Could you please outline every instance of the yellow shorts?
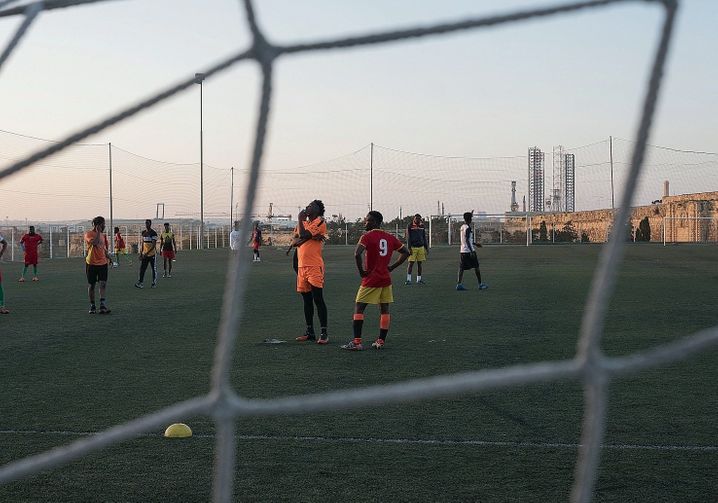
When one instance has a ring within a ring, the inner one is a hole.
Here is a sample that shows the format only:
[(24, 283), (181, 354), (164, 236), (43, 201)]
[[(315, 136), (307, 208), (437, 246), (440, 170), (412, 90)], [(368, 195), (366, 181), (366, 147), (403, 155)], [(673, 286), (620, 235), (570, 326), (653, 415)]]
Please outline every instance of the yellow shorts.
[(307, 266), (305, 267), (299, 267), (297, 273), (297, 292), (301, 293), (310, 292), (312, 287), (323, 288), (324, 284), (324, 267), (320, 266)]
[(422, 262), (426, 260), (426, 249), (423, 247), (411, 247), (411, 254), (409, 258), (408, 257), (409, 262)]
[(360, 286), (356, 296), (355, 303), (376, 304), (393, 303), (393, 297), (392, 286), (390, 285), (385, 287), (370, 287)]

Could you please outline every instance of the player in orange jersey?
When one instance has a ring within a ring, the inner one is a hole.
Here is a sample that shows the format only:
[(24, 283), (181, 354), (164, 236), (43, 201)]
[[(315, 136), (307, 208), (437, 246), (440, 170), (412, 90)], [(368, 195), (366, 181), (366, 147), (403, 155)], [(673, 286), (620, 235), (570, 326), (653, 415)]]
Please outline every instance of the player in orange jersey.
[(109, 245), (107, 237), (104, 233), (105, 227), (105, 219), (101, 216), (97, 216), (92, 220), (93, 230), (85, 232), (84, 239), (87, 247), (86, 266), (86, 273), (88, 284), (88, 294), (90, 302), (90, 308), (89, 313), (94, 315), (97, 311), (95, 301), (95, 286), (99, 281), (100, 305), (99, 314), (109, 314), (110, 312), (106, 305), (106, 285), (108, 277), (108, 266), (109, 262), (108, 251)]
[[(302, 295), (306, 325), (306, 329), (304, 334), (296, 338), (297, 341), (314, 341), (318, 344), (328, 344), (327, 321), (328, 316), (326, 304), (323, 297), (325, 269), (322, 253), (323, 247), (323, 238), (327, 233), (327, 226), (323, 217), (325, 209), (321, 200), (314, 200), (303, 210), (298, 214), (298, 234), (302, 242), (297, 249), (298, 268), (297, 273), (297, 291)], [(320, 338), (316, 339), (314, 328), (314, 304), (316, 306), (320, 324)]]
[[(383, 349), (390, 324), (389, 304), (393, 302), (393, 297), (391, 281), (391, 272), (405, 262), (410, 255), (409, 251), (396, 237), (380, 229), (383, 219), (382, 213), (376, 211), (370, 211), (364, 219), (366, 232), (360, 239), (355, 251), (355, 259), (359, 274), (362, 278), (361, 285), (357, 293), (353, 321), (353, 340), (341, 346), (342, 349), (356, 351), (364, 349), (362, 343), (362, 330), (365, 310), (368, 304), (380, 304), (380, 331), (379, 336), (372, 346), (377, 349)], [(400, 255), (396, 261), (390, 265), (391, 258), (394, 251), (398, 251)], [(366, 260), (363, 259), (366, 251)]]

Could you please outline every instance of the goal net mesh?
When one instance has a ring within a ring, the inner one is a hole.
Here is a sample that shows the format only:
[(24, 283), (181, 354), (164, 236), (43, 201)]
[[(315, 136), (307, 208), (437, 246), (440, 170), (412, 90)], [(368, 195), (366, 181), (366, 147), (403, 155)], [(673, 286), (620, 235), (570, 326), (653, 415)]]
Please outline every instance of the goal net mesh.
[[(574, 502), (591, 501), (596, 482), (607, 412), (608, 385), (612, 378), (686, 358), (718, 343), (718, 327), (707, 329), (665, 345), (620, 357), (606, 357), (601, 349), (605, 316), (616, 283), (617, 269), (623, 257), (624, 241), (622, 233), (616, 232), (602, 249), (583, 314), (576, 353), (572, 358), (473, 371), (395, 383), (390, 385), (264, 400), (241, 397), (231, 385), (229, 378), (247, 284), (249, 250), (245, 248), (231, 259), (226, 284), (210, 389), (207, 394), (187, 400), (116, 426), (92, 436), (46, 452), (11, 462), (0, 468), (0, 484), (70, 462), (89, 453), (149, 431), (155, 431), (170, 422), (198, 415), (210, 416), (217, 427), (213, 484), (213, 501), (228, 502), (233, 499), (233, 482), (236, 465), (236, 423), (241, 417), (315, 413), (453, 396), (527, 384), (573, 379), (583, 383), (584, 405), (581, 440), (571, 497)], [(488, 27), (632, 2), (628, 0), (598, 0), (574, 2), (440, 24), (287, 46), (270, 45), (256, 22), (252, 1), (244, 0), (245, 16), (254, 38), (251, 46), (204, 70), (207, 79), (239, 63), (257, 61), (262, 72), (261, 94), (251, 166), (247, 179), (242, 213), (249, 215), (255, 204), (259, 189), (282, 174), (262, 172), (262, 159), (272, 98), (272, 75), (276, 59), (309, 52), (365, 46)], [(655, 0), (665, 11), (645, 92), (640, 121), (629, 162), (625, 169), (623, 192), (617, 201), (614, 228), (625, 227), (630, 215), (632, 197), (640, 187), (638, 183), (660, 87), (678, 2), (668, 0)], [(41, 167), (53, 154), (71, 149), (79, 142), (193, 86), (196, 79), (185, 79), (89, 127), (16, 160), (0, 172), (4, 184), (11, 183), (9, 176), (27, 169)], [(4, 63), (40, 12), (93, 2), (89, 0), (49, 0), (42, 2), (19, 5), (12, 1), (0, 2), (0, 17), (16, 16), (20, 19), (18, 28), (0, 57), (0, 66)], [(403, 171), (383, 175), (382, 190), (395, 188), (407, 174)], [(281, 190), (287, 191), (280, 204), (290, 206), (290, 184), (282, 183)], [(240, 241), (248, 241), (250, 220), (244, 219)], [(349, 180), (353, 176), (350, 162), (344, 169)], [(487, 172), (483, 184), (493, 184)], [(393, 152), (382, 150), (380, 155), (391, 156)], [(466, 197), (469, 193), (459, 192), (456, 197)], [(367, 204), (357, 198), (352, 204)], [(297, 177), (296, 184), (304, 183)]]

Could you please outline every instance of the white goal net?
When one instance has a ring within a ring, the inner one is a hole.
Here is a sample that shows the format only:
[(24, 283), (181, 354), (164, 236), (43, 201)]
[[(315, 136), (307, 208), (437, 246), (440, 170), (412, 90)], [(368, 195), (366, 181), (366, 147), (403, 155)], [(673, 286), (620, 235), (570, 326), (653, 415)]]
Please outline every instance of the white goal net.
[[(265, 400), (240, 397), (229, 382), (248, 278), (248, 247), (232, 258), (227, 278), (210, 390), (205, 394), (116, 426), (105, 431), (44, 453), (11, 462), (0, 468), (0, 483), (4, 483), (64, 464), (92, 452), (191, 416), (204, 415), (212, 417), (217, 428), (213, 491), (214, 502), (232, 501), (238, 418), (244, 417), (311, 413), (454, 396), (534, 383), (571, 379), (582, 382), (584, 389), (584, 408), (581, 442), (571, 497), (574, 502), (591, 501), (596, 482), (605, 428), (609, 382), (616, 377), (638, 372), (643, 369), (683, 359), (718, 343), (718, 328), (704, 330), (672, 343), (622, 357), (605, 357), (601, 348), (606, 313), (624, 251), (624, 235), (617, 232), (603, 248), (583, 314), (577, 350), (573, 358), (466, 372), (366, 388)], [(498, 15), (465, 19), (454, 22), (292, 45), (274, 45), (268, 42), (256, 21), (252, 1), (244, 0), (245, 16), (253, 36), (252, 45), (203, 70), (207, 80), (237, 64), (257, 62), (262, 70), (261, 94), (244, 214), (251, 214), (262, 170), (262, 160), (273, 93), (273, 72), (277, 59), (313, 52), (374, 45), (464, 31), (629, 3), (648, 3), (634, 0), (586, 0), (520, 10)], [(614, 228), (623, 228), (630, 217), (631, 197), (636, 188), (654, 115), (677, 8), (677, 0), (653, 0), (664, 12), (642, 106), (642, 112), (625, 187), (615, 217)], [(125, 109), (13, 163), (0, 172), (2, 180), (113, 125), (192, 87), (197, 80), (188, 77)], [(90, 0), (50, 0), (19, 5), (11, 0), (0, 1), (0, 17), (16, 16), (20, 19), (17, 31), (0, 56), (1, 67), (40, 12), (94, 2)], [(244, 219), (240, 241), (248, 241), (250, 220)]]

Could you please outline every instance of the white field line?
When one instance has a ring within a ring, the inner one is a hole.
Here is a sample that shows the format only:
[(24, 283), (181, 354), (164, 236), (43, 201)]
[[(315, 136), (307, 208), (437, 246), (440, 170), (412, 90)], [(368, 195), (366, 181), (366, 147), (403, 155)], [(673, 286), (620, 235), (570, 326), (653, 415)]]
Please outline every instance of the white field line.
[[(547, 442), (520, 442), (476, 440), (424, 439), (340, 437), (245, 435), (237, 435), (237, 441), (268, 441), (334, 443), (374, 444), (415, 445), (440, 446), (476, 446), (545, 449), (578, 449), (581, 445), (577, 443)], [(619, 450), (687, 451), (708, 452), (718, 452), (718, 445), (671, 445), (649, 444), (603, 444), (602, 449)], [(60, 430), (0, 430), (0, 435), (75, 436), (92, 436), (97, 432), (64, 431)], [(216, 439), (214, 434), (193, 434), (193, 438), (208, 439)], [(160, 437), (161, 433), (153, 434), (141, 434), (137, 437)]]

